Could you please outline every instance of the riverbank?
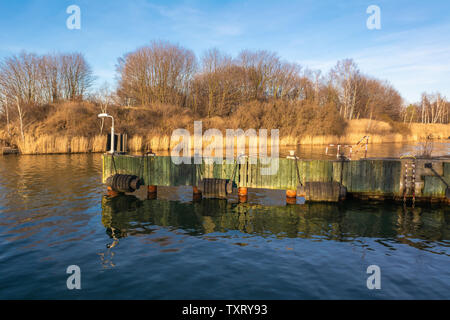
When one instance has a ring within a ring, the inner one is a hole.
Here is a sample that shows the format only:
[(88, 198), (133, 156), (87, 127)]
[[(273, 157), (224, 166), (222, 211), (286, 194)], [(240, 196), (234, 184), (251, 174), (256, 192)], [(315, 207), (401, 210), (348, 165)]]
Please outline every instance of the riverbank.
[[(450, 125), (438, 124), (422, 124), (412, 123), (407, 127), (408, 131), (404, 133), (395, 133), (389, 123), (380, 121), (371, 121), (365, 119), (349, 121), (342, 135), (326, 135), (280, 136), (280, 148), (300, 145), (304, 146), (311, 145), (345, 144), (353, 145), (360, 141), (363, 136), (370, 135), (369, 144), (394, 143), (418, 143), (426, 141), (428, 137), (432, 137), (432, 141), (438, 141), (443, 142), (447, 141), (450, 136)], [(52, 135), (47, 134), (38, 136), (26, 135), (24, 141), (19, 140), (17, 144), (21, 154), (57, 154), (106, 152), (107, 135), (97, 135), (89, 137), (83, 136), (71, 136), (59, 133)], [(143, 135), (137, 134), (128, 138), (128, 148), (130, 152), (138, 153), (146, 150), (161, 151), (166, 151), (171, 149), (179, 142), (171, 140), (170, 134), (153, 134)], [(270, 136), (267, 143), (270, 147)], [(225, 146), (225, 137), (223, 142)]]
[[(138, 153), (146, 150), (167, 151), (179, 143), (170, 139), (174, 130), (181, 128), (188, 130), (193, 136), (194, 122), (201, 121), (203, 133), (209, 129), (218, 129), (225, 138), (227, 129), (267, 129), (279, 129), (280, 148), (302, 145), (355, 144), (365, 136), (370, 136), (369, 143), (412, 143), (426, 141), (429, 136), (434, 140), (447, 140), (450, 136), (450, 124), (427, 124), (396, 122), (386, 116), (376, 120), (365, 119), (345, 120), (334, 107), (326, 106), (322, 108), (306, 105), (290, 104), (279, 102), (254, 102), (241, 105), (230, 115), (206, 117), (194, 113), (189, 109), (171, 105), (158, 104), (140, 107), (110, 106), (105, 111), (115, 118), (115, 132), (127, 134), (129, 151)], [(102, 152), (106, 151), (106, 137), (111, 124), (110, 120), (100, 120), (97, 115), (102, 111), (97, 104), (86, 102), (62, 102), (55, 104), (36, 106), (26, 112), (23, 118), (23, 123), (16, 117), (8, 122), (2, 118), (0, 122), (0, 146), (18, 148), (22, 154), (54, 154)]]

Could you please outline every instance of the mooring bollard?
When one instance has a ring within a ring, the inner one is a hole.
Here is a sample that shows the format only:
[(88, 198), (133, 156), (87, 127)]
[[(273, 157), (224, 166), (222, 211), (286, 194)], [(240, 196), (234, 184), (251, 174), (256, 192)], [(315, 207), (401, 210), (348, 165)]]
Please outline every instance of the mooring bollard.
[(119, 194), (119, 192), (115, 191), (110, 187), (108, 185), (107, 190), (107, 195), (111, 198), (117, 197)]
[(193, 186), (192, 189), (193, 187), (193, 193), (194, 195), (199, 194), (201, 195), (202, 194), (200, 190), (199, 190), (197, 186)]
[(239, 202), (242, 203), (246, 203), (248, 200), (248, 188), (242, 187), (238, 189)]
[(297, 196), (297, 191), (295, 190), (287, 190), (286, 193), (286, 203), (289, 204), (296, 204)]
[(157, 186), (151, 185), (153, 186), (148, 186), (147, 193), (147, 198), (151, 200), (153, 200), (157, 198)]
[(238, 195), (241, 196), (247, 196), (248, 194), (248, 188), (242, 187), (238, 189)]
[(297, 191), (295, 190), (287, 190), (286, 193), (286, 197), (289, 198), (296, 198), (297, 194)]
[(202, 193), (198, 188), (197, 186), (193, 186), (192, 189), (193, 187), (193, 199), (194, 201), (198, 201), (202, 200)]

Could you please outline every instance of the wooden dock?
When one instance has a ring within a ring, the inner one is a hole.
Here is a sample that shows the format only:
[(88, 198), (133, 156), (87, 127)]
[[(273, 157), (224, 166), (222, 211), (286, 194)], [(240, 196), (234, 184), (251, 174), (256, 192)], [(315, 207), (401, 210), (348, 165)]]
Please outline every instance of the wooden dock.
[[(266, 167), (260, 160), (247, 158), (240, 164), (227, 164), (224, 159), (222, 163), (206, 164), (187, 164), (175, 165), (170, 156), (145, 156), (115, 155), (103, 154), (103, 183), (106, 183), (106, 179), (115, 174), (137, 175), (145, 186), (198, 186), (202, 179), (224, 179), (229, 181), (239, 188), (252, 188), (290, 190), (297, 190), (298, 185), (304, 185), (309, 182), (338, 182), (347, 189), (347, 196), (370, 200), (413, 200), (419, 202), (444, 202), (449, 203), (447, 186), (450, 182), (450, 159), (365, 159), (352, 161), (344, 160), (307, 160), (279, 158), (279, 171), (272, 176), (261, 175), (261, 168)], [(425, 166), (431, 163), (434, 172)]]

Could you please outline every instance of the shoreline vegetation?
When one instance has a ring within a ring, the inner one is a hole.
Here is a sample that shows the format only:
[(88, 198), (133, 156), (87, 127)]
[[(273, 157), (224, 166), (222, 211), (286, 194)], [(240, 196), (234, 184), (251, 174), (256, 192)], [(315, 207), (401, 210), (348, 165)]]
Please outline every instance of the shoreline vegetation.
[[(17, 143), (7, 143), (8, 134), (4, 129), (0, 129), (0, 147), (9, 146), (19, 148), (21, 154), (27, 155), (40, 154), (100, 153), (106, 151), (108, 127), (101, 135), (97, 133), (100, 120), (96, 117), (96, 105), (90, 104), (67, 103), (63, 106), (55, 106), (58, 110), (50, 112), (51, 116), (44, 121), (30, 125), (22, 141), (18, 134), (13, 141)], [(279, 143), (280, 148), (301, 145), (319, 145), (340, 144), (355, 145), (363, 136), (369, 135), (369, 144), (390, 143), (421, 143), (429, 140), (436, 141), (449, 141), (450, 135), (450, 124), (428, 124), (414, 123), (406, 124), (365, 119), (346, 120), (340, 134), (323, 134), (309, 135), (307, 128), (303, 134), (295, 135), (291, 129), (281, 128), (280, 132)], [(147, 121), (133, 113), (147, 113), (143, 109), (118, 107), (110, 109), (110, 113), (115, 117), (127, 119), (137, 117), (147, 125), (128, 125), (128, 121), (116, 121), (116, 133), (128, 133), (128, 151), (134, 153), (141, 153), (151, 150), (155, 152), (171, 150), (180, 141), (171, 141), (171, 135), (173, 130), (177, 128), (187, 128), (191, 133), (191, 146), (193, 146), (193, 127), (194, 121), (203, 121), (203, 131), (213, 128), (219, 129), (224, 136), (223, 145), (225, 145), (226, 128), (239, 128), (239, 121), (235, 119), (213, 118), (197, 119), (185, 114), (176, 116), (169, 111), (170, 107), (160, 107), (163, 111), (169, 113), (156, 121)], [(73, 114), (83, 114), (82, 119), (76, 119)], [(270, 131), (267, 141), (269, 149), (271, 147)], [(79, 113), (79, 108), (85, 109)], [(203, 147), (209, 145), (204, 142)], [(85, 132), (84, 136), (79, 134)]]
[(352, 59), (341, 60), (326, 73), (283, 60), (275, 53), (262, 50), (257, 51), (243, 50), (234, 58), (214, 48), (207, 51), (199, 58), (189, 49), (164, 41), (155, 41), (126, 54), (118, 59), (114, 89), (106, 83), (94, 89), (95, 76), (82, 53), (68, 53), (40, 55), (24, 52), (0, 60), (0, 147), (17, 148), (23, 154), (47, 154), (105, 152), (110, 124), (109, 119), (98, 119), (98, 113), (108, 113), (115, 118), (115, 132), (128, 135), (129, 152), (168, 151), (179, 141), (171, 141), (172, 132), (177, 129), (186, 129), (193, 135), (194, 121), (202, 121), (203, 130), (218, 129), (225, 138), (227, 129), (267, 129), (269, 133), (273, 129), (278, 129), (280, 147), (303, 145), (355, 144), (366, 135), (370, 136), (369, 143), (418, 142), (450, 139), (450, 102), (438, 92), (422, 94), (421, 101), (406, 105), (399, 92), (389, 83), (364, 74)]

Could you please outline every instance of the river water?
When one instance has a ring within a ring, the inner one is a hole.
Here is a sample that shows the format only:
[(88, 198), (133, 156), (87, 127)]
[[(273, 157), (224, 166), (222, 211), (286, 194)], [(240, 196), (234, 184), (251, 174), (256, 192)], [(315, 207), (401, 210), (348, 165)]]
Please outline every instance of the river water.
[[(0, 299), (417, 299), (450, 299), (450, 210), (448, 206), (425, 206), (413, 209), (387, 203), (346, 202), (338, 205), (316, 204), (286, 206), (284, 191), (250, 190), (248, 203), (240, 205), (235, 197), (228, 201), (212, 200), (193, 201), (191, 188), (159, 188), (158, 200), (141, 201), (131, 195), (110, 199), (104, 196), (105, 188), (101, 183), (101, 154), (87, 155), (12, 156), (0, 157)], [(68, 290), (66, 268), (75, 264), (81, 268), (81, 290)], [(368, 290), (367, 285), (367, 267), (378, 265), (381, 271), (381, 290)]]

